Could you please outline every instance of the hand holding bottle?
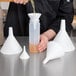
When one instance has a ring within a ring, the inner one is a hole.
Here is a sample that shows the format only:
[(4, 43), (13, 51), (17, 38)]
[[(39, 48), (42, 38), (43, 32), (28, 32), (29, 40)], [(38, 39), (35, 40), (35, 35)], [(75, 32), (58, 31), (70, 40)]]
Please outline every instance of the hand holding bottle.
[(48, 42), (48, 38), (44, 35), (42, 34), (40, 37), (40, 42), (38, 46), (38, 48), (39, 52), (43, 52), (47, 47)]
[(39, 41), (38, 48), (39, 52), (43, 52), (47, 47), (48, 41), (53, 39), (56, 35), (55, 31), (51, 29), (49, 29), (49, 30), (40, 35), (40, 43)]

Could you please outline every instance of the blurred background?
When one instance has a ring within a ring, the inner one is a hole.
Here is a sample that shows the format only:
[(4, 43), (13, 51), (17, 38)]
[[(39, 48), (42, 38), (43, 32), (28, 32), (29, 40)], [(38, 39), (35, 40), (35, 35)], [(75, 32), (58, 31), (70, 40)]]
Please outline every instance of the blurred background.
[[(7, 13), (9, 5), (9, 2), (0, 2), (0, 5), (3, 11), (3, 23), (5, 23)], [(74, 29), (73, 31), (75, 36), (76, 34), (76, 0), (73, 0), (74, 10), (74, 19), (72, 24)], [(0, 0), (0, 1), (1, 1), (2, 0)]]
[(74, 10), (74, 17), (72, 25), (73, 27), (72, 35), (75, 36), (76, 36), (76, 0), (73, 0)]
[[(3, 25), (4, 25), (6, 18), (7, 13), (9, 6), (9, 2), (0, 2), (0, 6), (3, 11), (3, 15), (2, 13), (3, 19), (2, 17), (3, 21)], [(76, 0), (73, 0), (74, 10), (74, 17), (72, 25), (73, 27), (72, 36), (76, 36)], [(1, 30), (0, 29), (0, 31), (1, 31)]]
[(76, 15), (76, 0), (73, 0), (74, 7), (74, 11)]

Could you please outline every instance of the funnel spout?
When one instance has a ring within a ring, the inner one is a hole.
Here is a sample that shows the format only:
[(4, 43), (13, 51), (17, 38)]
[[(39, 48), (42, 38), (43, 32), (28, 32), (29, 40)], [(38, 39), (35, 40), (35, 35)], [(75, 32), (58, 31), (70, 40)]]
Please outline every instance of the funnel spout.
[(9, 27), (9, 36), (13, 36), (13, 28), (11, 27)]

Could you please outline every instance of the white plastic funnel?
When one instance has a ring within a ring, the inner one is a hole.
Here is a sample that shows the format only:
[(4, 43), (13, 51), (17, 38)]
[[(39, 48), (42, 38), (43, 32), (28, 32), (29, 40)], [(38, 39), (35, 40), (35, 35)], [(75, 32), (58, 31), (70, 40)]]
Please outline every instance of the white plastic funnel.
[(24, 45), (23, 50), (23, 51), (21, 55), (20, 54), (20, 59), (25, 60), (30, 58), (26, 51), (26, 47)]
[(66, 25), (65, 27), (66, 23), (65, 25), (65, 20), (61, 20), (61, 27), (59, 32), (55, 38), (54, 41), (61, 45), (63, 48), (65, 52), (68, 52), (76, 50), (75, 49), (75, 48), (69, 36), (66, 31)]
[(47, 51), (46, 56), (46, 57), (43, 62), (43, 64), (45, 64), (50, 60), (56, 59), (61, 57), (64, 56), (64, 49), (57, 43), (53, 41), (50, 41), (48, 44), (47, 49), (46, 53)]
[(15, 54), (21, 53), (22, 49), (20, 45), (16, 39), (15, 38), (13, 34), (13, 30), (12, 27), (9, 27), (9, 35), (6, 40), (4, 44), (1, 49), (1, 53), (10, 55)]

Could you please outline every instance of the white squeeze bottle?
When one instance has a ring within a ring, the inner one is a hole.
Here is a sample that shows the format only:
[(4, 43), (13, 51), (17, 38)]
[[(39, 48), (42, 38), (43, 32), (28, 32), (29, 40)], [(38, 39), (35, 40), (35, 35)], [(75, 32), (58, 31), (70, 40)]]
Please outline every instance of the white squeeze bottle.
[(40, 13), (29, 13), (28, 15), (30, 19), (29, 26), (29, 47), (30, 53), (37, 53), (38, 51), (37, 46), (39, 42), (40, 38), (40, 24), (39, 19), (41, 15)]

